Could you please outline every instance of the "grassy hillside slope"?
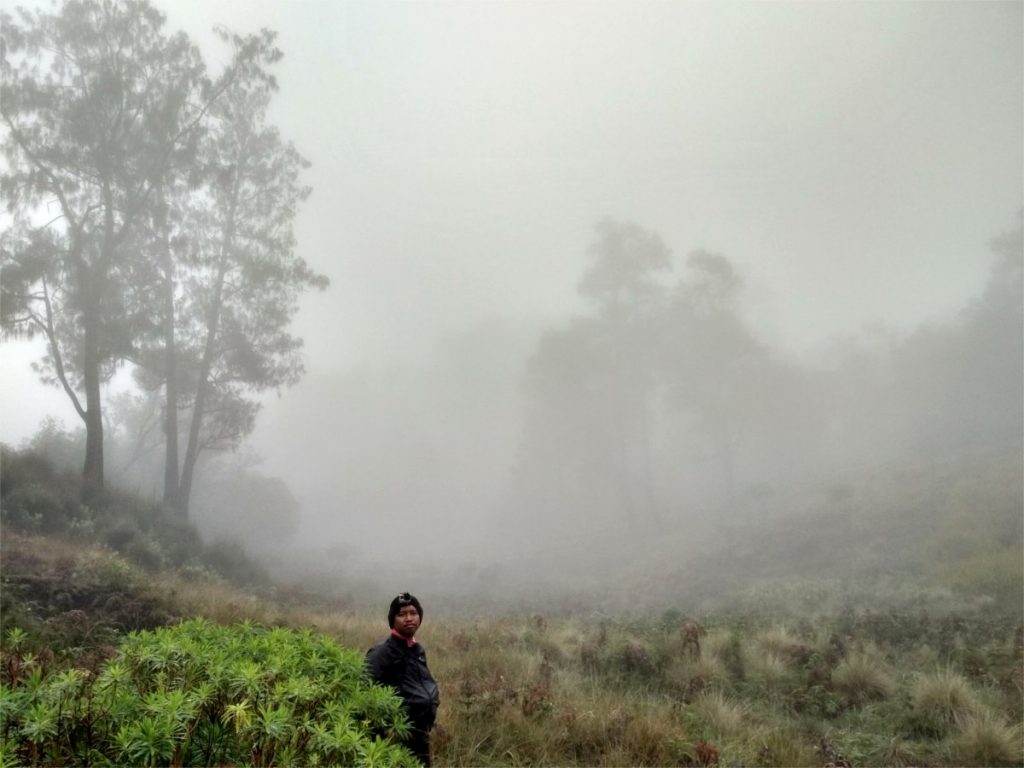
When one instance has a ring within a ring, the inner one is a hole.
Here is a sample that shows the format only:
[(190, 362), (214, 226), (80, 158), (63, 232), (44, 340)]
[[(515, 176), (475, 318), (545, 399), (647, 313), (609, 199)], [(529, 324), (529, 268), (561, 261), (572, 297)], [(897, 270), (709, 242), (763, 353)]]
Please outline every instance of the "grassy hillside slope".
[[(538, 609), (528, 614), (472, 614), (450, 607), (428, 611), (421, 635), (443, 694), (433, 754), (441, 765), (1023, 765), (1024, 631), (1013, 595), (1021, 587), (1017, 570), (1020, 531), (1011, 524), (1014, 469), (993, 465), (989, 476), (958, 477), (939, 487), (932, 469), (906, 488), (907, 508), (935, 523), (920, 529), (921, 519), (889, 519), (895, 506), (889, 488), (877, 496), (889, 500), (873, 519), (860, 517), (872, 504), (867, 491), (839, 492), (830, 507), (807, 511), (829, 523), (817, 529), (806, 520), (768, 522), (735, 551), (739, 557), (764, 558), (763, 581), (736, 579), (731, 599), (696, 604), (685, 596), (686, 570), (643, 582), (644, 608), (627, 612)], [(34, 459), (7, 455), (4, 462), (0, 586), (0, 682), (6, 695), (24, 696), (33, 684), (77, 668), (99, 680), (129, 633), (202, 617), (216, 625), (238, 626), (240, 622), (314, 630), (359, 653), (386, 634), (382, 610), (338, 611), (329, 597), (285, 592), (261, 580), (247, 586), (237, 575), (251, 566), (218, 569), (178, 524), (159, 520), (160, 510), (116, 493), (106, 510), (82, 510), (74, 499), (73, 479), (51, 474)], [(829, 580), (815, 580), (836, 563), (799, 559), (805, 541), (833, 540), (847, 547), (862, 540), (851, 531), (867, 531), (875, 548), (845, 558)], [(32, 749), (35, 730), (21, 717), (4, 719), (3, 765), (46, 764)], [(861, 568), (859, 558), (885, 558), (895, 552), (906, 556), (850, 600), (847, 576)], [(773, 552), (791, 559), (772, 579)], [(127, 528), (134, 534), (125, 540), (110, 533)], [(834, 525), (845, 518), (848, 527), (838, 537)], [(258, 754), (235, 762), (261, 765)], [(657, 597), (658, 584), (676, 585)], [(172, 758), (147, 760), (152, 764), (172, 764)]]

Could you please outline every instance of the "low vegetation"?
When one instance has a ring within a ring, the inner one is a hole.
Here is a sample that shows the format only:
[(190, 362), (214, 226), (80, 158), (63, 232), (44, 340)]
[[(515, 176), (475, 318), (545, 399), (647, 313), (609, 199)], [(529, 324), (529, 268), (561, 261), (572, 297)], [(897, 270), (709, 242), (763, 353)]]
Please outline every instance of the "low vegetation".
[[(443, 694), (433, 756), (439, 765), (930, 766), (1024, 764), (1024, 635), (1018, 603), (951, 588), (937, 601), (931, 584), (914, 601), (912, 582), (902, 586), (898, 599), (867, 605), (862, 595), (833, 611), (843, 600), (820, 582), (806, 587), (821, 609), (773, 614), (764, 607), (796, 595), (790, 605), (801, 605), (799, 584), (767, 584), (761, 598), (752, 590), (742, 602), (716, 610), (669, 604), (660, 611), (601, 613), (586, 605), (530, 613), (470, 615), (432, 602), (421, 634)], [(164, 554), (157, 565), (100, 535), (89, 541), (77, 525), (50, 532), (31, 502), (13, 509), (39, 526), (14, 525), (5, 500), (30, 498), (24, 473), (5, 474), (0, 669), (1, 765), (167, 765), (409, 765), (410, 756), (379, 735), (404, 728), (393, 698), (359, 680), (362, 653), (387, 632), (379, 604), (343, 610), (324, 600), (263, 585), (242, 587), (199, 558), (173, 562), (156, 522), (138, 532)], [(96, 512), (95, 531), (107, 531), (107, 512)], [(137, 514), (124, 497), (117, 508)]]
[(381, 736), (389, 731), (404, 735), (408, 728), (398, 699), (389, 690), (363, 681), (362, 655), (308, 631), (260, 627), (248, 621), (223, 628), (199, 618), (172, 626), (128, 635), (115, 655), (94, 672), (73, 666), (50, 675), (31, 653), (16, 654), (25, 634), (14, 629), (7, 632), (15, 663), (8, 683), (0, 686), (5, 762), (53, 765), (315, 765), (319, 764), (393, 766), (416, 764), (409, 753)]

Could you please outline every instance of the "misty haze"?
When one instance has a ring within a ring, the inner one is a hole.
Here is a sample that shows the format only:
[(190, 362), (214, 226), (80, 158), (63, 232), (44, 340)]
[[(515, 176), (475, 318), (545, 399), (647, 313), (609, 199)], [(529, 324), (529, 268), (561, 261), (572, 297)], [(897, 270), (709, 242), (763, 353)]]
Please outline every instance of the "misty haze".
[[(1016, 747), (1023, 722), (1024, 523), (1024, 27), (1022, 2), (942, 3), (312, 2), (153, 0), (153, 4), (67, 0), (4, 8), (1, 418), (6, 632), (55, 648), (75, 602), (33, 617), (42, 586), (79, 571), (44, 550), (93, 545), (187, 594), (203, 580), (243, 592), (169, 606), (150, 622), (108, 619), (115, 633), (189, 616), (315, 626), (356, 647), (376, 634), (355, 623), (405, 589), (425, 601), (424, 638), (441, 663), (442, 706), (434, 759), (453, 764), (772, 764), (848, 764), (1022, 764)], [(525, 744), (558, 741), (536, 729), (514, 746), (472, 730), (511, 707), (529, 723), (540, 711), (576, 733), (560, 703), (578, 672), (664, 698), (668, 718), (661, 751), (631, 751), (628, 741), (532, 752)], [(732, 701), (767, 730), (784, 728), (752, 700), (832, 723), (793, 753), (725, 726), (709, 695)], [(520, 668), (490, 675), (459, 666), (493, 620), (524, 655)], [(962, 677), (970, 707), (937, 716), (921, 691), (934, 667)], [(852, 655), (888, 670), (884, 682), (850, 682)], [(41, 764), (20, 724), (19, 759)], [(280, 600), (264, 613), (244, 614), (248, 600)], [(869, 746), (840, 735), (874, 734)]]

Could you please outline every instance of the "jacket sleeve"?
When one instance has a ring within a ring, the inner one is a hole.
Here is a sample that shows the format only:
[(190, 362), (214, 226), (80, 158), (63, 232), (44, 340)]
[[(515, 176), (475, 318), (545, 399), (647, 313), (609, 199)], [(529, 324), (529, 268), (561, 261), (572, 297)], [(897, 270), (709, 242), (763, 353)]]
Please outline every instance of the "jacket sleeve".
[(373, 647), (367, 652), (365, 660), (365, 669), (370, 679), (378, 684), (396, 686), (398, 681), (398, 659), (387, 641)]

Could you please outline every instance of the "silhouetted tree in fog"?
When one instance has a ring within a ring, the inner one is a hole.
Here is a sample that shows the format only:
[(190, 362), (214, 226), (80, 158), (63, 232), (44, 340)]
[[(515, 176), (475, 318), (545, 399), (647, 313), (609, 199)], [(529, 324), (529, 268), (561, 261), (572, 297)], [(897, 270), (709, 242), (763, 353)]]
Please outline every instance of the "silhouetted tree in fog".
[(651, 454), (651, 425), (659, 328), (665, 305), (665, 290), (657, 277), (670, 269), (670, 251), (659, 236), (631, 223), (621, 223), (608, 219), (597, 225), (597, 237), (588, 250), (592, 262), (579, 282), (579, 293), (588, 300), (591, 312), (566, 328), (547, 332), (527, 365), (526, 384), (528, 400), (521, 471), (524, 487), (534, 489), (536, 505), (557, 504), (561, 515), (575, 509), (588, 509), (591, 523), (619, 512), (634, 524), (661, 526), (655, 493)]
[(3, 80), (0, 103), (5, 129), (4, 149), (8, 167), (3, 179), (3, 197), (16, 222), (5, 238), (3, 262), (3, 317), (5, 330), (44, 334), (49, 348), (40, 370), (63, 388), (86, 427), (85, 492), (104, 485), (101, 383), (131, 353), (141, 311), (129, 287), (138, 262), (138, 228), (148, 223), (148, 210), (157, 198), (156, 191), (173, 156), (194, 141), (203, 107), (202, 65), (195, 47), (182, 35), (164, 36), (162, 15), (146, 3), (108, 3), (72, 0), (55, 13), (23, 13), (18, 21), (3, 13)]
[(665, 289), (657, 278), (671, 269), (671, 252), (659, 235), (632, 224), (605, 219), (597, 227), (598, 238), (587, 251), (593, 261), (579, 283), (579, 293), (589, 301), (594, 311), (591, 328), (606, 358), (609, 391), (605, 405), (614, 433), (614, 450), (617, 466), (614, 475), (618, 478), (622, 503), (630, 517), (661, 525), (655, 493), (651, 456), (651, 411), (656, 382), (654, 377), (658, 350), (658, 337), (665, 304)]
[(895, 348), (892, 363), (897, 382), (894, 389), (904, 411), (907, 431), (906, 449), (928, 458), (1020, 443), (1024, 412), (1024, 305), (1022, 269), (1022, 231), (1019, 220), (1016, 227), (994, 239), (990, 245), (994, 258), (983, 294), (969, 302), (954, 319), (925, 326)]
[(737, 315), (737, 298), (742, 282), (727, 258), (720, 254), (697, 250), (687, 258), (688, 273), (676, 285), (666, 319), (664, 370), (670, 403), (688, 413), (702, 435), (710, 438), (722, 473), (727, 498), (734, 496), (736, 480), (735, 455), (738, 432), (744, 429), (743, 419), (749, 417), (742, 405), (749, 400), (741, 390), (755, 387), (753, 362), (763, 353), (760, 346)]
[[(220, 33), (235, 54), (221, 75), (211, 80), (197, 51), (185, 35), (166, 36), (163, 16), (149, 4), (69, 0), (55, 13), (3, 15), (3, 87), (0, 98), (9, 164), (2, 193), (16, 223), (3, 239), (3, 326), (7, 332), (45, 335), (48, 352), (40, 367), (43, 377), (61, 385), (86, 426), (84, 490), (102, 487), (104, 478), (101, 384), (124, 361), (134, 362), (141, 386), (164, 391), (164, 499), (186, 515), (197, 460), (203, 448), (233, 446), (252, 429), (257, 409), (252, 393), (293, 383), (301, 375), (300, 340), (287, 333), (299, 292), (327, 284), (296, 255), (292, 224), (299, 204), (310, 192), (298, 180), (306, 161), (264, 121), (276, 84), (268, 68), (282, 57), (270, 31), (246, 37)], [(182, 413), (189, 419), (183, 456), (178, 438)]]
[[(250, 394), (295, 383), (304, 371), (299, 355), (301, 340), (287, 332), (300, 292), (310, 287), (325, 288), (328, 280), (312, 271), (296, 253), (293, 225), (298, 206), (310, 193), (298, 179), (307, 162), (265, 122), (267, 108), (278, 86), (267, 68), (282, 57), (271, 32), (249, 37), (221, 35), (235, 50), (231, 81), (209, 111), (191, 187), (180, 207), (190, 226), (177, 251), (162, 246), (158, 252), (168, 265), (159, 326), (165, 330), (148, 348), (138, 379), (147, 387), (162, 382), (166, 392), (167, 436), (165, 498), (186, 516), (197, 462), (203, 449), (234, 446), (252, 430), (258, 406)], [(188, 414), (187, 440), (179, 472), (175, 451), (181, 408)]]

